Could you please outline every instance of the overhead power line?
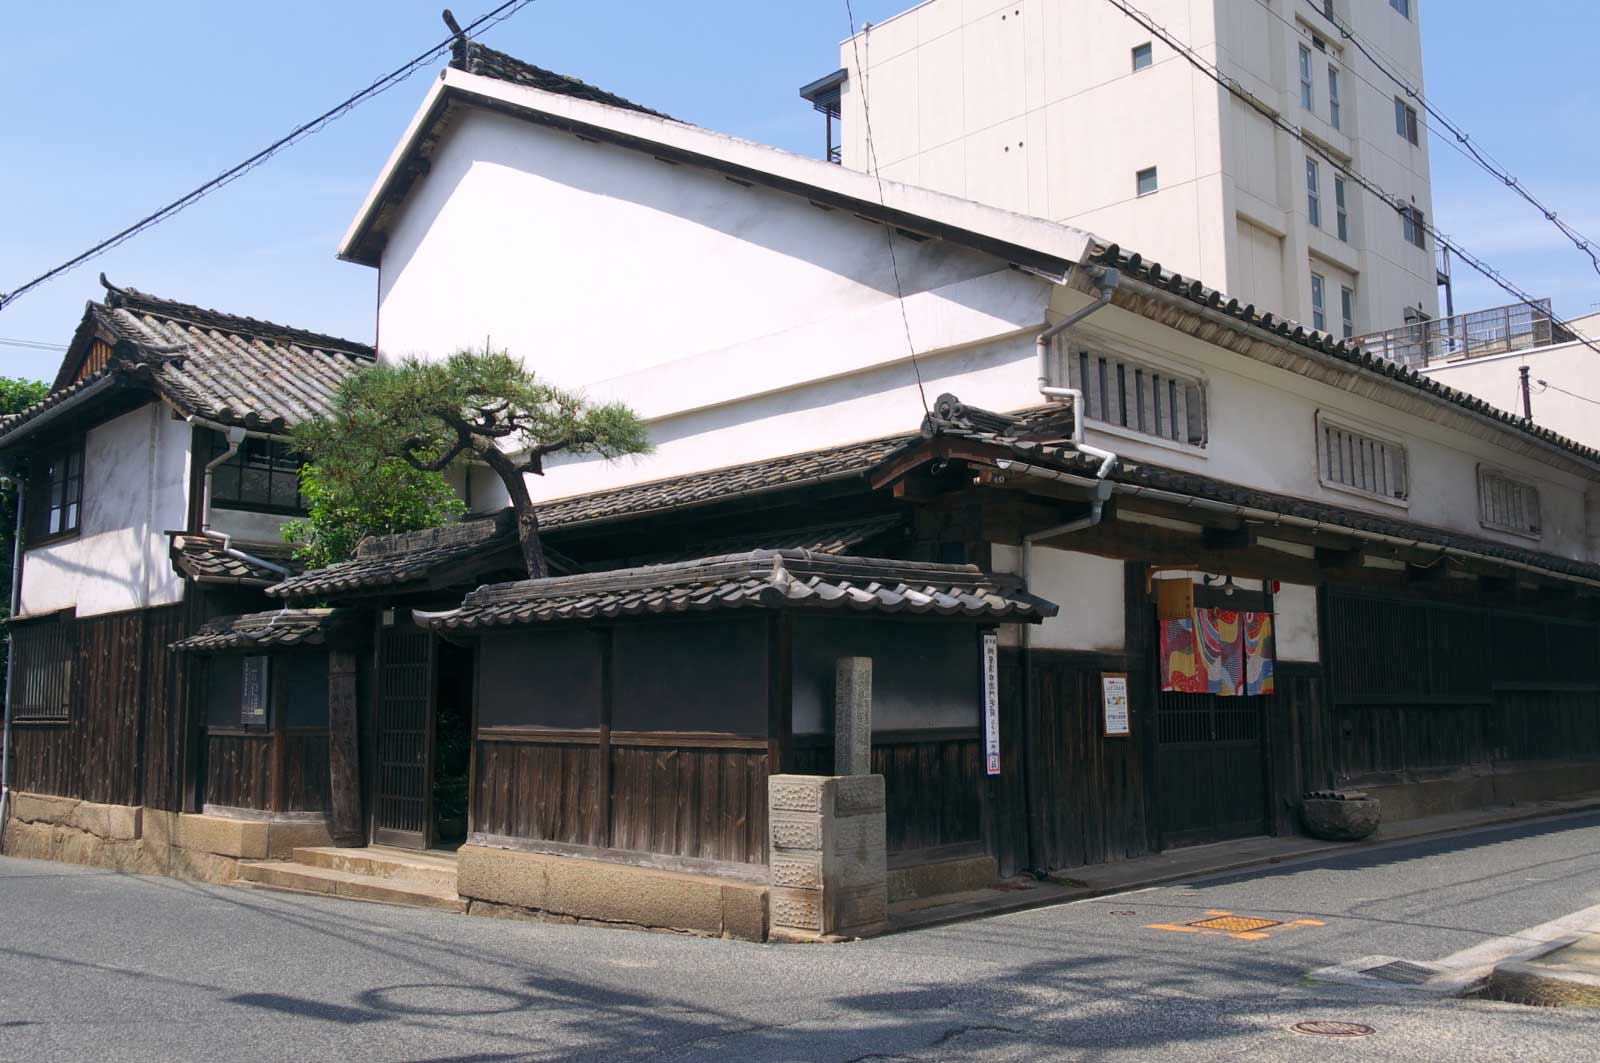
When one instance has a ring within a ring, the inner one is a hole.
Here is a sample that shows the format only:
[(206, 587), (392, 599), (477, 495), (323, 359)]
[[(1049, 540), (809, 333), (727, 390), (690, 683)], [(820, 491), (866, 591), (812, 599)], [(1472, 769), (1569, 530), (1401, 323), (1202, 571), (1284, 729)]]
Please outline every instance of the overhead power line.
[(1600, 258), (1596, 243), (1558, 216), (1557, 212), (1536, 197), (1485, 149), (1479, 148), (1468, 133), (1427, 99), (1420, 89), (1415, 88), (1376, 57), (1368, 42), (1347, 25), (1330, 15), (1341, 36), (1350, 41), (1375, 67), (1413, 99), (1452, 136), (1462, 154), (1511, 190), (1541, 213), (1545, 219), (1587, 256), (1594, 270), (1600, 274)]
[[(1165, 43), (1213, 81), (1252, 107), (1276, 127), (1294, 138), (1340, 173), (1358, 184), (1398, 213), (1410, 210), (1408, 204), (1387, 192), (1373, 181), (1330, 153), (1328, 149), (1286, 120), (1275, 110), (1196, 53), (1185, 43), (1142, 11), (1123, 0), (1105, 0), (1111, 5)], [(1441, 233), (1431, 223), (1413, 213), (1412, 222), (1473, 269), (1520, 302), (1532, 303), (1537, 300), (1496, 269)], [(1600, 345), (1573, 330), (1583, 344), (1600, 355)], [(1551, 321), (1570, 329), (1570, 323), (1551, 314)]]
[(4, 346), (25, 349), (60, 352), (66, 350), (66, 345), (57, 343), (0, 337), (0, 346)]
[[(862, 82), (862, 105), (864, 129), (872, 175), (876, 182), (880, 204), (886, 209), (885, 193), (871, 128), (867, 88), (868, 74), (863, 62), (856, 31), (851, 0), (845, 0), (850, 31), (850, 38), (858, 72)], [(926, 416), (930, 411), (911, 333), (894, 241), (894, 227), (886, 221), (884, 227), (897, 295), (897, 300), (919, 397)], [(870, 31), (870, 25), (865, 25), (864, 33)], [(870, 39), (868, 45), (870, 54)]]
[[(430, 63), (449, 50), (457, 35), (452, 35), (311, 119), (242, 161), (224, 170), (211, 179), (86, 250), (9, 291), (0, 294), (0, 311), (31, 290), (113, 248), (184, 210), (210, 193), (233, 181), (304, 138), (320, 130), (368, 100), (406, 80), (420, 68)], [(462, 28), (461, 34), (468, 37), (512, 16), (535, 0), (507, 0)]]

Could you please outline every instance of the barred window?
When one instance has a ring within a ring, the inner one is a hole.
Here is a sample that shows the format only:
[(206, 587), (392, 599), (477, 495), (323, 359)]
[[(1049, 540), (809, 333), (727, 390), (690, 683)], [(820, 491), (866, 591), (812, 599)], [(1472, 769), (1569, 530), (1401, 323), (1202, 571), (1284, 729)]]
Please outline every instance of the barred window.
[(1498, 471), (1479, 467), (1479, 494), (1480, 522), (1486, 527), (1537, 537), (1541, 532), (1540, 500), (1537, 488)]
[(73, 618), (69, 613), (44, 618), (22, 621), (12, 625), (10, 635), (14, 651), (13, 719), (20, 721), (65, 721), (70, 719), (75, 649)]
[(1355, 491), (1389, 501), (1404, 501), (1408, 496), (1407, 458), (1404, 446), (1325, 419), (1318, 414), (1319, 478), (1324, 485)]
[(1205, 446), (1207, 437), (1204, 390), (1198, 379), (1116, 353), (1077, 347), (1058, 348), (1057, 379), (1066, 378), (1071, 386), (1083, 392), (1086, 419), (1192, 446)]

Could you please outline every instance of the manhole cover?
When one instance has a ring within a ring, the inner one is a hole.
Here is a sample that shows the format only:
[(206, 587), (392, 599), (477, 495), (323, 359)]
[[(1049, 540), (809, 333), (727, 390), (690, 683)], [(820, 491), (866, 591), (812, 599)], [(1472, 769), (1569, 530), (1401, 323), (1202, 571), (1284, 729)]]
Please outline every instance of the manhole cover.
[(1248, 932), (1281, 925), (1279, 921), (1248, 917), (1230, 916), (1220, 916), (1187, 923), (1188, 926), (1205, 929), (1211, 929), (1233, 933)]
[(1336, 1037), (1363, 1037), (1375, 1033), (1374, 1028), (1367, 1025), (1353, 1022), (1330, 1020), (1314, 1020), (1296, 1023), (1289, 1027), (1291, 1031), (1299, 1034)]
[(1429, 968), (1405, 961), (1394, 961), (1381, 965), (1366, 969), (1362, 973), (1380, 979), (1401, 984), (1420, 985), (1430, 980), (1437, 972)]

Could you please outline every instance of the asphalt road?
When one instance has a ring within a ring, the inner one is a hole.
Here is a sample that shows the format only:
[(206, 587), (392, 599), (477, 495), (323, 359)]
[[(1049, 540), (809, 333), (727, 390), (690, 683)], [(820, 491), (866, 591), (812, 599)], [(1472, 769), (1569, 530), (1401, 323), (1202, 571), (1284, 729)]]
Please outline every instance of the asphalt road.
[[(678, 1060), (1483, 1060), (1600, 1061), (1600, 1012), (1542, 1009), (1309, 982), (1307, 972), (1376, 953), (1426, 962), (1600, 903), (1600, 813), (1377, 849), (846, 945), (762, 946), (649, 933), (498, 921), (117, 874), (46, 863), (0, 859), (0, 1059), (7, 1060)], [(1220, 911), (1275, 921), (1255, 939), (1172, 930)], [(1374, 1034), (1347, 1040), (1289, 1033), (1293, 1022), (1330, 1019), (1367, 1023)]]

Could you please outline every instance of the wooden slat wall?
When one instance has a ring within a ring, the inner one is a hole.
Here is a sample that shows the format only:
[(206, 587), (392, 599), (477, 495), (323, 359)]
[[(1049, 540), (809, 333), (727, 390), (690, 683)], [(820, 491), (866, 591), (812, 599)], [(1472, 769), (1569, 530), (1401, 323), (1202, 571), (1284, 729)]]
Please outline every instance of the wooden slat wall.
[(76, 623), (77, 656), (75, 679), (77, 688), (70, 723), (14, 723), (15, 758), (13, 768), (16, 789), (114, 804), (141, 804), (148, 786), (150, 803), (156, 807), (178, 807), (181, 773), (175, 761), (173, 732), (181, 726), (171, 692), (182, 687), (181, 666), (166, 647), (185, 632), (183, 605), (79, 618)]
[(614, 743), (611, 749), (609, 847), (620, 849), (745, 864), (766, 863), (768, 751), (764, 748), (715, 748), (630, 746)]
[(328, 812), (330, 805), (329, 792), (330, 782), (328, 733), (324, 730), (289, 730), (282, 735), (282, 769), (283, 777), (279, 812)]
[(272, 754), (274, 739), (270, 733), (246, 735), (212, 733), (207, 736), (208, 745), (206, 767), (205, 804), (259, 810), (271, 810), (273, 762)]
[(1145, 799), (1144, 765), (1139, 743), (1142, 721), (1135, 717), (1135, 738), (1101, 738), (1100, 674), (1105, 671), (1137, 672), (1124, 662), (1068, 652), (1035, 650), (1031, 652), (1040, 726), (1038, 763), (1041, 774), (1043, 856), (1046, 868), (1055, 869), (1107, 862), (1145, 855), (1151, 851), (1149, 822)]
[(596, 743), (479, 740), (476, 744), (476, 762), (473, 772), (473, 829), (486, 834), (595, 846), (605, 846), (605, 824), (601, 823), (599, 792), (599, 755)]
[(982, 843), (983, 837), (982, 786), (985, 779), (981, 738), (976, 730), (962, 734), (943, 736), (896, 735), (892, 732), (873, 737), (872, 772), (885, 776), (887, 849), (892, 853), (906, 853), (954, 845)]

